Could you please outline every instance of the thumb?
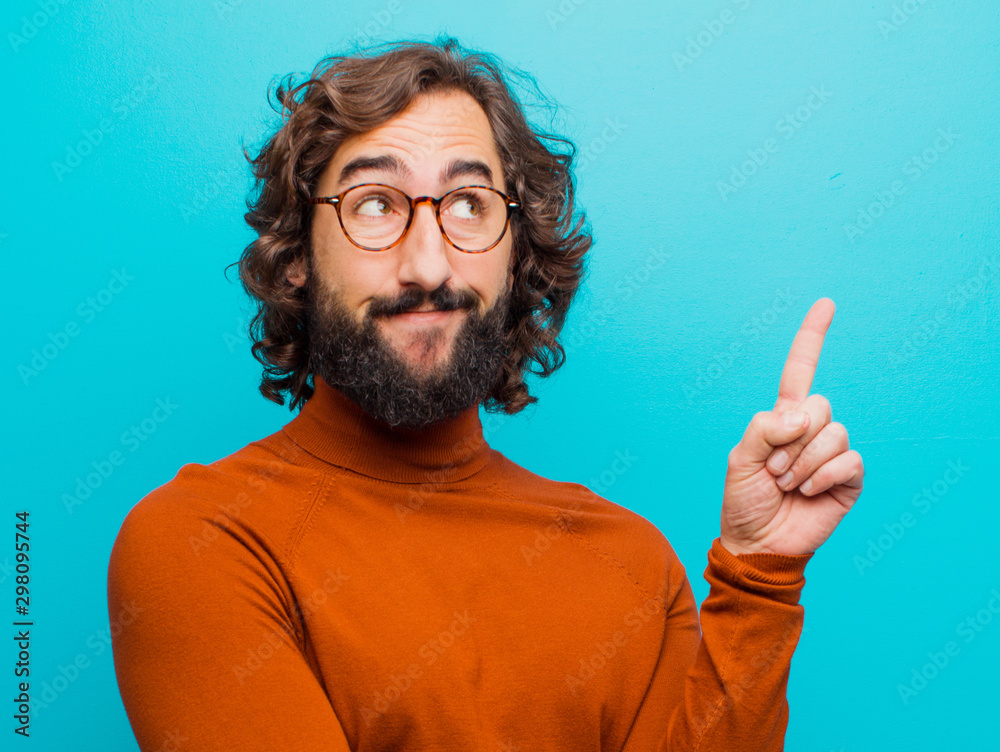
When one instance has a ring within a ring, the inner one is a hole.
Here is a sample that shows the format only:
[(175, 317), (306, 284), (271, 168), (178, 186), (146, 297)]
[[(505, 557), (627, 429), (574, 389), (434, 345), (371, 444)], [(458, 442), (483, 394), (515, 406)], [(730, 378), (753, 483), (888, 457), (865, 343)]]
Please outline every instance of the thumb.
[(761, 411), (754, 415), (740, 442), (730, 453), (729, 461), (730, 467), (739, 467), (758, 463), (763, 464), (775, 448), (791, 442), (803, 435), (809, 426), (809, 414), (804, 411), (777, 412), (773, 411)]

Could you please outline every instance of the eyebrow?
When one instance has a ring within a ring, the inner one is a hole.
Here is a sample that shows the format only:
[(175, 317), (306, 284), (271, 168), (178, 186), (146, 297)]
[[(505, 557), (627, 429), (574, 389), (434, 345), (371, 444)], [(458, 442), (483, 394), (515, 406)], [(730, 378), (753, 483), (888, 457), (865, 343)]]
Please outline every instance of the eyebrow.
[[(412, 171), (403, 162), (393, 155), (381, 155), (377, 156), (363, 156), (350, 160), (341, 170), (337, 185), (339, 189), (362, 172), (375, 171), (389, 173), (401, 179), (406, 179), (412, 176)], [(493, 172), (486, 163), (477, 159), (455, 159), (444, 166), (439, 176), (440, 183), (448, 183), (456, 177), (466, 175), (478, 177), (485, 181), (491, 188), (494, 184)]]

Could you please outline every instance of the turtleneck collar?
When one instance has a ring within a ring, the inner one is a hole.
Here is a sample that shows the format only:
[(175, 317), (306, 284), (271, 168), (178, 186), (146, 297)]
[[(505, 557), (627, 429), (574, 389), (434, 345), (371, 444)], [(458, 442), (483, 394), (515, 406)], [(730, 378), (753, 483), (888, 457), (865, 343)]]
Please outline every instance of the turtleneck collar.
[(339, 390), (329, 385), (319, 376), (314, 376), (314, 394), (301, 408), (299, 413), (282, 429), (291, 439), (309, 453), (328, 463), (349, 469), (364, 475), (388, 481), (407, 483), (444, 482), (462, 480), (481, 470), (487, 463), (491, 450), (483, 436), (478, 404), (457, 415), (424, 428), (392, 427), (368, 414)]

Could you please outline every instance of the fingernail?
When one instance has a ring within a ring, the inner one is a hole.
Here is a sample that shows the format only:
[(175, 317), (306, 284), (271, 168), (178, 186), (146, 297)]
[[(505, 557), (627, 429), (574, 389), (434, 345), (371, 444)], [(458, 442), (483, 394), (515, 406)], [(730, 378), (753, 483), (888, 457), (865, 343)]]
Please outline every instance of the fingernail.
[(779, 486), (783, 488), (791, 481), (792, 477), (792, 473), (790, 471), (777, 478), (776, 482)]
[(800, 490), (804, 493), (808, 493), (812, 487), (812, 482), (811, 478), (803, 482), (800, 486)]
[(788, 462), (788, 453), (784, 450), (780, 450), (771, 457), (770, 466), (774, 472), (781, 472), (786, 469)]
[(784, 414), (783, 419), (784, 426), (789, 429), (800, 427), (803, 423), (805, 419), (805, 413), (800, 411), (796, 411), (794, 412), (789, 412)]

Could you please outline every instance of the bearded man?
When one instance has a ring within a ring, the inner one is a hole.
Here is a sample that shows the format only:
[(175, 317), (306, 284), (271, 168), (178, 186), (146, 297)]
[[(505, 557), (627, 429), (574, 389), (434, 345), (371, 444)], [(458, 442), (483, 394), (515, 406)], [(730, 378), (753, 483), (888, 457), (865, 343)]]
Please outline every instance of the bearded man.
[(558, 339), (592, 242), (574, 205), (572, 154), (555, 148), (568, 142), (530, 127), (495, 58), (444, 42), (398, 43), (379, 53), (327, 58), (303, 84), (278, 86), (284, 122), (252, 161), (259, 192), (246, 217), (258, 236), (238, 261), (243, 286), (257, 303), (252, 352), (264, 366), (261, 395), (300, 412), (280, 430), (208, 465), (188, 464), (129, 511), (111, 553), (108, 594), (111, 618), (128, 604), (133, 615), (112, 640), (123, 703), (141, 749), (228, 750), (507, 750), (660, 752), (782, 749), (788, 714), (786, 685), (804, 614), (799, 602), (806, 563), (859, 496), (864, 468), (825, 399), (808, 391), (834, 305), (817, 300), (792, 344), (774, 410), (758, 412), (729, 456), (719, 535), (708, 550), (708, 595), (699, 611), (683, 566), (664, 535), (651, 522), (576, 483), (548, 480), (508, 460), (485, 442), (479, 409), (515, 414), (533, 402), (523, 376), (532, 362), (547, 377), (565, 361)]

